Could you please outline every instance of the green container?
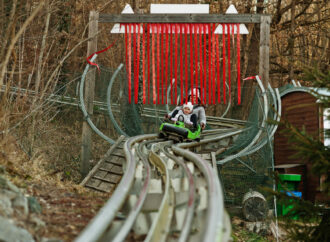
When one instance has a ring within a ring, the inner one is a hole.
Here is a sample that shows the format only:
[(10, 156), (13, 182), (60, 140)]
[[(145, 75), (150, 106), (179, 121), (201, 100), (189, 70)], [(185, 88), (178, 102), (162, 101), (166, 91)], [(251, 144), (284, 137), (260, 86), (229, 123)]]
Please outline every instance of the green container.
[[(301, 175), (297, 174), (279, 174), (279, 180), (280, 180), (277, 186), (278, 190), (278, 191), (285, 192), (285, 190), (288, 196), (293, 196), (301, 198), (301, 192), (297, 191), (299, 184), (301, 180)], [(280, 215), (286, 215), (290, 210), (294, 209), (292, 205), (287, 206), (278, 203), (277, 206), (277, 214)], [(294, 216), (293, 219), (297, 219), (297, 216)]]
[(299, 184), (301, 180), (301, 175), (297, 174), (279, 174), (279, 179), (280, 181), (278, 185), (278, 190), (280, 191), (285, 190), (292, 191), (296, 191), (298, 188)]
[[(294, 210), (294, 206), (292, 205), (285, 206), (284, 204), (278, 204), (277, 209), (278, 209), (278, 213), (276, 214), (281, 215), (285, 215), (289, 213), (293, 208)], [(297, 191), (292, 191), (285, 193), (289, 196), (293, 196), (297, 198), (301, 199), (302, 195), (302, 193)], [(297, 220), (298, 218), (298, 216), (296, 215), (292, 217), (292, 219)], [(291, 200), (290, 201), (291, 203)]]

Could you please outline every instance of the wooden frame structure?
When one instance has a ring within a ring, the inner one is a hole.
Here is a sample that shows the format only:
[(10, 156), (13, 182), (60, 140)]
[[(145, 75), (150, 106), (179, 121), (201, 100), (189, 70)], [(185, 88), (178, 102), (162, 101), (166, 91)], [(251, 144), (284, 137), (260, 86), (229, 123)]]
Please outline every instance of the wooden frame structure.
[[(87, 55), (88, 56), (97, 51), (97, 41), (98, 23), (242, 23), (240, 24), (251, 23), (260, 24), (259, 62), (259, 76), (260, 76), (264, 86), (268, 86), (269, 78), (269, 52), (270, 30), (271, 16), (263, 14), (115, 14), (103, 14), (99, 15), (96, 11), (91, 11), (89, 18), (89, 37)], [(91, 138), (92, 131), (86, 120), (83, 122), (82, 141), (81, 173), (83, 177), (86, 176), (89, 170), (89, 162), (91, 155)], [(95, 79), (95, 69), (94, 72), (90, 72), (86, 78), (85, 95), (86, 108), (89, 115), (93, 115), (93, 106)]]

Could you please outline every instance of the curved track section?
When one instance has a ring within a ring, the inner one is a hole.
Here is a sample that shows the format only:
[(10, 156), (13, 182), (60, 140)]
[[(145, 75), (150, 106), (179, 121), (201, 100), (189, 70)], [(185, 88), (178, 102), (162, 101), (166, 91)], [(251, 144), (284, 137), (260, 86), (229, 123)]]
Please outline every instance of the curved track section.
[[(230, 231), (230, 225), (224, 211), (224, 203), (221, 188), (215, 167), (212, 167), (213, 162), (204, 155), (192, 151), (199, 149), (191, 144), (199, 144), (195, 142), (176, 145), (169, 141), (158, 140), (157, 135), (142, 135), (126, 140), (124, 145), (125, 157), (124, 174), (111, 198), (75, 241), (122, 241), (126, 240), (163, 241), (221, 241), (225, 231)], [(219, 136), (225, 139), (238, 132), (237, 130), (228, 133), (223, 130), (218, 130), (218, 139), (210, 137), (208, 143), (219, 142)], [(122, 141), (117, 141), (118, 145), (125, 140), (122, 136)]]

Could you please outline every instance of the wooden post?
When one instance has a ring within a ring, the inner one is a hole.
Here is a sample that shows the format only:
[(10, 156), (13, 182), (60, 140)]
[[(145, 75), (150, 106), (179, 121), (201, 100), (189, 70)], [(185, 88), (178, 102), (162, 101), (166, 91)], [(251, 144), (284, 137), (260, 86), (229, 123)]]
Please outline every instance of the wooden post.
[[(83, 179), (88, 173), (89, 171), (89, 162), (91, 158), (92, 136), (92, 131), (86, 120), (84, 120), (82, 130), (82, 141), (81, 162), (80, 171)], [(94, 90), (95, 88), (95, 77), (96, 71), (95, 67), (91, 67), (90, 71), (87, 73), (85, 82), (84, 93), (84, 100), (86, 107), (87, 112), (90, 117), (93, 113)], [(91, 11), (89, 17), (89, 30), (88, 37), (91, 38), (88, 42), (87, 56), (88, 56), (97, 51), (97, 37), (96, 35), (98, 31), (98, 24), (99, 14), (95, 11)]]
[(269, 51), (270, 33), (270, 29), (271, 17), (269, 16), (261, 16), (260, 33), (260, 37), (259, 58), (259, 75), (262, 81), (265, 88), (267, 89), (267, 88), (269, 81)]

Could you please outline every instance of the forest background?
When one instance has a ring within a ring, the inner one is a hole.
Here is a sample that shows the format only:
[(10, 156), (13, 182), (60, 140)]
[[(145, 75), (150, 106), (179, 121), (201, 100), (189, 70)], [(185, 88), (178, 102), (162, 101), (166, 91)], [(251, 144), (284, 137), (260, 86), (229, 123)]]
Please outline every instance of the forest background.
[[(149, 13), (150, 3), (210, 3), (210, 13), (224, 13), (230, 4), (234, 4), (239, 13), (263, 13), (272, 15), (270, 47), (270, 82), (273, 87), (279, 87), (291, 82), (292, 79), (300, 81), (302, 85), (311, 86), (311, 82), (302, 80), (304, 70), (313, 67), (325, 73), (328, 72), (330, 56), (329, 45), (329, 34), (330, 6), (327, 0), (256, 0), (248, 1), (236, 0), (230, 1), (224, 0), (149, 1), (129, 0), (125, 1), (93, 0), (47, 0), (43, 1), (31, 0), (0, 0), (0, 87), (1, 91), (0, 110), (0, 165), (4, 166), (8, 175), (20, 186), (29, 186), (27, 180), (54, 180), (58, 182), (71, 182), (72, 186), (81, 180), (79, 169), (81, 146), (81, 134), (83, 117), (79, 108), (46, 101), (52, 94), (61, 95), (75, 94), (75, 89), (86, 64), (88, 35), (89, 12), (94, 10), (100, 13), (119, 14), (128, 2), (136, 13)], [(259, 36), (259, 26), (254, 24), (246, 24), (250, 34), (241, 37), (241, 77), (256, 75), (258, 70)], [(107, 67), (116, 68), (118, 64), (125, 61), (123, 38), (110, 34), (111, 24), (99, 24), (98, 49), (103, 49), (115, 40), (118, 44), (98, 57), (98, 62)], [(93, 158), (91, 165), (110, 147), (106, 142), (94, 135), (92, 148)], [(217, 115), (219, 110), (215, 107), (210, 107), (207, 113)], [(113, 128), (105, 126), (110, 137), (116, 137)], [(233, 117), (236, 111), (245, 110), (245, 105), (233, 109)], [(20, 88), (31, 90), (34, 95), (22, 92)], [(253, 84), (246, 82), (244, 88), (249, 89)], [(17, 88), (14, 96), (12, 88)]]

